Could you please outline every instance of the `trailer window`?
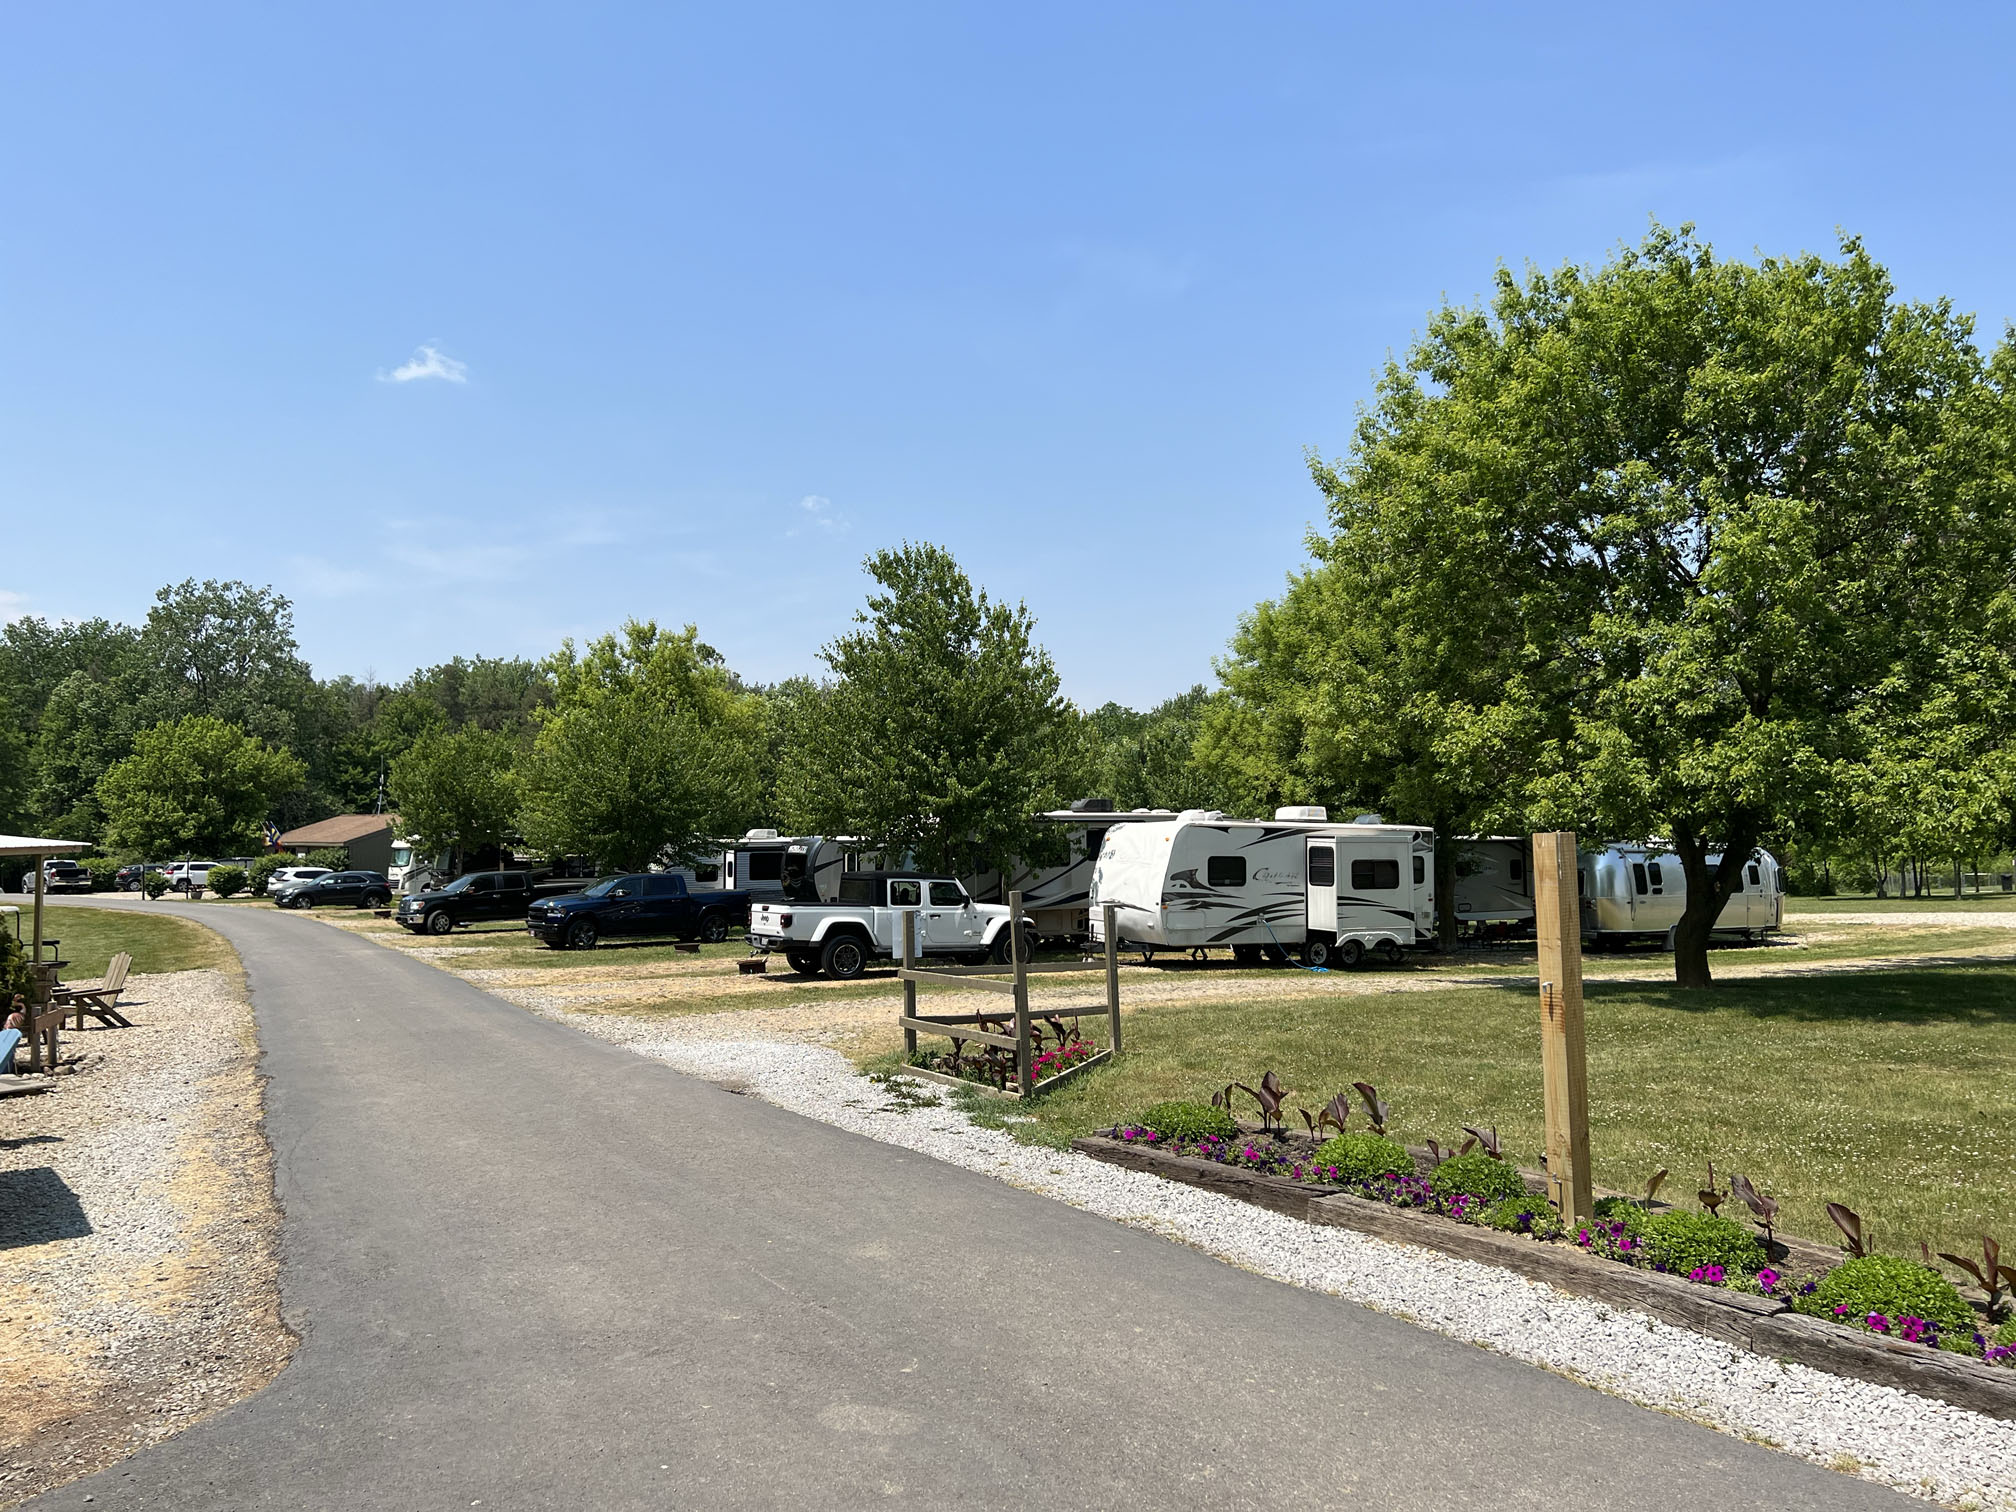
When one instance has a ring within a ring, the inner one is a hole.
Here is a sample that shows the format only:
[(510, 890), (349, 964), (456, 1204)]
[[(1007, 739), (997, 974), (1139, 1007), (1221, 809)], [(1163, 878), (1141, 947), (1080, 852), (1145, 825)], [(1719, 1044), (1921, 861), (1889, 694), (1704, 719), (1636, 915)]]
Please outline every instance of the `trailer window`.
[(1514, 882), (1520, 882), (1524, 880), (1525, 868), (1523, 859), (1515, 855), (1508, 862), (1508, 878)]
[(751, 882), (764, 881), (782, 881), (784, 853), (776, 851), (746, 853), (744, 879)]
[(1351, 864), (1351, 885), (1354, 891), (1397, 890), (1401, 884), (1398, 860), (1378, 858), (1354, 858)]
[(1212, 856), (1207, 861), (1207, 884), (1212, 887), (1244, 887), (1247, 878), (1245, 857), (1241, 856)]
[(1748, 866), (1748, 884), (1750, 888), (1761, 890), (1761, 879), (1759, 866), (1753, 863)]
[(1333, 887), (1335, 883), (1335, 848), (1328, 846), (1316, 846), (1308, 851), (1308, 882), (1311, 887)]
[(1636, 891), (1640, 895), (1646, 894), (1649, 890), (1646, 867), (1643, 863), (1633, 863), (1631, 868)]
[(1660, 863), (1652, 862), (1647, 865), (1652, 892), (1657, 895), (1663, 891), (1663, 875)]
[(716, 863), (703, 863), (693, 866), (693, 874), (696, 882), (717, 883), (720, 876), (720, 866)]
[(889, 888), (889, 905), (893, 907), (912, 907), (921, 906), (921, 885), (915, 880), (890, 881)]
[(1414, 884), (1419, 885), (1425, 881), (1425, 862), (1423, 857), (1417, 854), (1412, 859), (1412, 880)]

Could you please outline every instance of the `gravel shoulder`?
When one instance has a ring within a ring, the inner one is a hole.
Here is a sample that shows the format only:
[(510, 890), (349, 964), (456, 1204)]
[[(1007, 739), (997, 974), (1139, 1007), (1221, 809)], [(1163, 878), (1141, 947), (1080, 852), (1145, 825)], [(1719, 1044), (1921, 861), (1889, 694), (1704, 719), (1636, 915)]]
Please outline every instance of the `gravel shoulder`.
[(66, 1032), (55, 1091), (0, 1101), (0, 1395), (0, 1507), (120, 1460), (261, 1389), (279, 1373), (294, 1344), (279, 1315), (278, 1222), (270, 1152), (261, 1129), (262, 1097), (252, 1012), (235, 972), (190, 971), (129, 978), (124, 999), (135, 1028)]

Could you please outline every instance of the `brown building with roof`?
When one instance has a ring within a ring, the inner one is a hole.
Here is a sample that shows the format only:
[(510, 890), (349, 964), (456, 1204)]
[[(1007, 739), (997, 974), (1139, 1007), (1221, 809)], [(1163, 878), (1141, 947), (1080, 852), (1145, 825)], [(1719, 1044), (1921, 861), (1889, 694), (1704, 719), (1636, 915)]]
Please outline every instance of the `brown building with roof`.
[(343, 848), (348, 854), (347, 868), (383, 872), (389, 869), (398, 816), (385, 814), (350, 814), (334, 816), (284, 833), (279, 837), (280, 848), (300, 856), (317, 849)]

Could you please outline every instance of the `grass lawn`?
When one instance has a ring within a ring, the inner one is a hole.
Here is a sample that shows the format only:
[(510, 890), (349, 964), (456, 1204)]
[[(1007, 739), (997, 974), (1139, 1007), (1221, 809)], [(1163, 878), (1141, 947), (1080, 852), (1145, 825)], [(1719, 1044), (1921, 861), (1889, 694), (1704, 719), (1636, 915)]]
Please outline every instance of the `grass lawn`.
[[(1587, 990), (1592, 1131), (1597, 1182), (1632, 1191), (1660, 1166), (1672, 1170), (1666, 1195), (1692, 1193), (1712, 1157), (1721, 1178), (1740, 1170), (1782, 1201), (1786, 1229), (1823, 1241), (1834, 1235), (1823, 1203), (1842, 1200), (1872, 1223), (1881, 1249), (1915, 1255), (1918, 1238), (1965, 1254), (1984, 1229), (2016, 1244), (2016, 965), (1988, 965), (1727, 983), (1699, 995), (1656, 984), (1594, 984)], [(1467, 988), (1269, 1001), (1259, 1006), (1159, 1005), (1128, 1015), (1126, 1056), (1024, 1110), (982, 1102), (982, 1120), (1026, 1111), (1036, 1122), (1012, 1125), (1019, 1138), (1059, 1144), (1172, 1097), (1203, 1099), (1231, 1079), (1253, 1084), (1274, 1068), (1311, 1110), (1357, 1079), (1373, 1082), (1392, 1106), (1394, 1129), (1408, 1141), (1460, 1142), (1462, 1125), (1498, 1126), (1514, 1159), (1534, 1167), (1543, 1138), (1537, 1002), (1531, 990), (1485, 984)]]
[[(169, 914), (143, 914), (132, 911), (73, 907), (51, 902), (44, 912), (45, 935), (60, 939), (60, 957), (70, 963), (63, 971), (65, 981), (101, 978), (112, 956), (122, 950), (131, 952), (133, 973), (160, 973), (196, 969), (237, 969), (236, 955), (219, 935), (189, 920)], [(29, 927), (24, 909), (24, 935)]]
[(1839, 912), (1861, 913), (1872, 912), (1966, 912), (1970, 911), (2003, 912), (2016, 911), (2016, 893), (1986, 892), (1953, 897), (1949, 888), (1944, 894), (1930, 893), (1922, 897), (1830, 896), (1826, 897), (1786, 896), (1784, 903), (1785, 915)]

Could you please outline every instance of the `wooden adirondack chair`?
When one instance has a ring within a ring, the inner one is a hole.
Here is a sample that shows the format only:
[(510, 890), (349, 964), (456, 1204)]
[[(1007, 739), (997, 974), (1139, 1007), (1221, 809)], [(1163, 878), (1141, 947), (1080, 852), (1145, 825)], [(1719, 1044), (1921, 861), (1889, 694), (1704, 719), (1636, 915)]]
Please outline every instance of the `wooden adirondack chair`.
[(50, 1089), (50, 1081), (40, 1078), (32, 1078), (11, 1074), (10, 1069), (15, 1049), (22, 1041), (21, 1031), (14, 1029), (0, 1031), (0, 1096), (5, 1096), (38, 1092)]
[(131, 953), (122, 951), (113, 957), (104, 978), (97, 982), (76, 984), (57, 988), (54, 997), (55, 1004), (76, 1014), (75, 1027), (81, 1030), (88, 1014), (106, 1027), (131, 1027), (131, 1021), (118, 1010), (118, 999), (131, 966)]

